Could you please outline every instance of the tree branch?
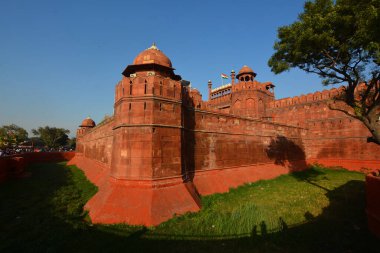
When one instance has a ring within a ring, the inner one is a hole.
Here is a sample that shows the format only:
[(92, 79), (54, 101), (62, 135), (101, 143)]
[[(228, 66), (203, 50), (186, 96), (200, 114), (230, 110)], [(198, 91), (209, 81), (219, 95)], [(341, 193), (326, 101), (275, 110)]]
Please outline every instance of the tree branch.
[(360, 117), (356, 115), (350, 113), (346, 110), (340, 108), (336, 108), (332, 107), (331, 103), (328, 104), (329, 109), (338, 111), (342, 112), (348, 116), (349, 116), (356, 119), (361, 120), (362, 120), (362, 117)]
[(331, 56), (327, 50), (322, 50), (323, 54), (333, 63), (329, 66), (326, 67), (329, 68), (340, 74), (346, 78), (347, 80), (351, 80), (351, 78), (347, 73), (347, 72), (341, 70), (335, 67), (337, 65), (338, 65), (335, 59)]
[[(342, 77), (339, 76), (334, 74), (329, 73), (323, 70), (321, 67), (315, 66), (315, 67), (319, 72), (311, 70), (310, 69), (306, 70), (307, 72), (314, 73), (321, 75), (324, 77), (326, 77), (338, 79), (342, 81), (342, 82), (346, 82), (347, 80)], [(325, 67), (321, 66), (324, 68), (326, 68), (326, 65)]]

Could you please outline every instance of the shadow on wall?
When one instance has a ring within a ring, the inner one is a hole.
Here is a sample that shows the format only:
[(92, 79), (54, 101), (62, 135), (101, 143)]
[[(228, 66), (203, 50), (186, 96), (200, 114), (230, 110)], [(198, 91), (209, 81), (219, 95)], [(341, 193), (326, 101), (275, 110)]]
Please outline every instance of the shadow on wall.
[(292, 140), (284, 136), (278, 136), (274, 139), (272, 139), (269, 145), (266, 150), (267, 156), (268, 154), (269, 159), (273, 160), (276, 165), (288, 166), (290, 172), (300, 171), (307, 168), (306, 157), (302, 143), (299, 139), (300, 144), (299, 144)]
[[(341, 145), (346, 143), (338, 143), (334, 142), (332, 143), (326, 143), (322, 149), (320, 149), (316, 157), (319, 159), (328, 158), (338, 158), (336, 157), (342, 158), (347, 157), (347, 155), (346, 148), (350, 146), (349, 144), (347, 145)], [(355, 157), (351, 157), (349, 158), (353, 158)]]
[(193, 182), (195, 174), (195, 134), (193, 130), (195, 129), (195, 119), (194, 102), (189, 96), (185, 88), (183, 91), (183, 99), (185, 102), (182, 109), (182, 117), (181, 121), (183, 126), (181, 134), (181, 171), (182, 179), (185, 184), (187, 190), (199, 207), (201, 207), (201, 200), (200, 195), (198, 191)]
[(188, 93), (184, 89), (183, 94), (183, 99), (185, 102), (182, 109), (183, 109), (182, 118), (182, 123), (184, 127), (182, 130), (181, 139), (182, 147), (181, 145), (182, 150), (181, 155), (182, 153), (182, 169), (181, 167), (182, 178), (185, 183), (192, 182), (194, 178), (195, 174), (195, 134), (193, 130), (195, 129), (195, 117), (194, 104), (192, 99), (190, 98)]

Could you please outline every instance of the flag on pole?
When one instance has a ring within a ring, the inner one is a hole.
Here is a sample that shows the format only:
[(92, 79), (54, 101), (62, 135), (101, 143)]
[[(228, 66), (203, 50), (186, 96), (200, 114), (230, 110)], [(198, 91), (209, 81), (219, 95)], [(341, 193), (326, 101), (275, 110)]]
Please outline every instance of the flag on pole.
[(222, 73), (221, 76), (222, 79), (228, 79), (229, 78), (228, 75)]

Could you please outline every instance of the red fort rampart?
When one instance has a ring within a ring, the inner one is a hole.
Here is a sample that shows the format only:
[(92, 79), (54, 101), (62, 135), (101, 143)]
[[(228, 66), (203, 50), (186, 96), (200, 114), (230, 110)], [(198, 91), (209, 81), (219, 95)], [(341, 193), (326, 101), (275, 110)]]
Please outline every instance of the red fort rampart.
[(131, 65), (124, 70), (122, 80), (116, 85), (114, 109), (114, 115), (98, 125), (88, 118), (83, 121), (77, 132), (77, 154), (69, 163), (75, 164), (83, 170), (89, 179), (99, 187), (99, 192), (85, 205), (94, 223), (126, 222), (132, 224), (156, 225), (178, 214), (200, 210), (199, 194), (204, 195), (227, 191), (231, 188), (248, 182), (275, 177), (282, 174), (304, 169), (311, 163), (319, 163), (359, 170), (363, 167), (372, 168), (376, 166), (380, 157), (380, 149), (377, 145), (365, 142), (369, 132), (361, 123), (340, 112), (329, 109), (328, 103), (340, 90), (336, 89), (290, 98), (275, 100), (274, 85), (270, 82), (261, 83), (255, 80), (256, 74), (250, 67), (244, 65), (237, 75), (231, 71), (231, 83), (212, 89), (212, 81), (208, 82), (209, 93), (207, 102), (202, 100), (202, 95), (173, 71), (171, 60), (154, 45), (139, 54)]

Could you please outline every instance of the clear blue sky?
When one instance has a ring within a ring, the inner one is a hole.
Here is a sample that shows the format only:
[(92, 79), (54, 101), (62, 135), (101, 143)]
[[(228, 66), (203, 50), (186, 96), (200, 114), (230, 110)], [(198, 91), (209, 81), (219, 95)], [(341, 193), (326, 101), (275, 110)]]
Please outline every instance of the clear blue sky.
[(215, 88), (220, 82), (220, 73), (229, 74), (232, 69), (237, 71), (245, 64), (253, 68), (258, 74), (256, 79), (260, 81), (272, 81), (276, 86), (275, 93), (277, 98), (299, 95), (324, 89), (318, 77), (295, 70), (278, 75), (272, 74), (266, 62), (273, 53), (273, 44), (276, 38), (278, 27), (294, 22), (303, 8), (304, 0), (240, 1), (146, 1), (141, 0), (129, 1), (41, 1), (1, 0), (0, 8), (0, 125), (14, 123), (28, 130), (46, 125), (67, 128), (75, 135), (75, 130), (85, 117), (90, 116), (97, 122), (101, 121), (105, 115), (113, 114), (114, 87), (121, 78), (121, 73), (127, 65), (132, 63), (135, 56), (154, 42), (170, 58), (177, 73), (184, 79), (191, 81), (192, 86), (200, 90), (204, 99), (207, 99), (207, 80), (212, 79)]

